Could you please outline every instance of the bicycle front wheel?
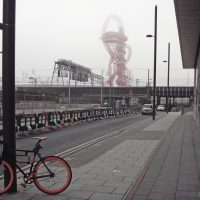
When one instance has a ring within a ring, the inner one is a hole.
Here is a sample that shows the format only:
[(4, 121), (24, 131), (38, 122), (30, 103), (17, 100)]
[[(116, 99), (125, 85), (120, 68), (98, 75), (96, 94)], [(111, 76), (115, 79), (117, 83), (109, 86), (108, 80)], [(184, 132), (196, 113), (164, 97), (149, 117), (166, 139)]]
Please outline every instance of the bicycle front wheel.
[[(2, 160), (0, 166), (0, 195), (1, 195), (7, 192), (10, 188), (12, 184), (14, 179), (14, 175), (11, 167), (5, 160)], [(5, 180), (6, 178), (6, 182)]]
[(49, 156), (44, 158), (37, 163), (34, 168), (34, 177), (33, 179), (35, 184), (38, 189), (45, 193), (50, 194), (56, 194), (61, 192), (65, 190), (69, 185), (71, 181), (72, 177), (72, 172), (70, 167), (68, 163), (63, 159), (59, 157), (55, 156)]

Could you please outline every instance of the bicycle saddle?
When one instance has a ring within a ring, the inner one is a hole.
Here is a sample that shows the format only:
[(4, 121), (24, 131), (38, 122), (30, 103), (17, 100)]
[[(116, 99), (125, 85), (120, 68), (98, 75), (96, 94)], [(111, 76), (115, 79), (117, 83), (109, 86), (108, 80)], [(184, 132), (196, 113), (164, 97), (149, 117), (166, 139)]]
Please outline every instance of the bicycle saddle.
[(30, 137), (33, 139), (43, 140), (47, 139), (47, 137)]

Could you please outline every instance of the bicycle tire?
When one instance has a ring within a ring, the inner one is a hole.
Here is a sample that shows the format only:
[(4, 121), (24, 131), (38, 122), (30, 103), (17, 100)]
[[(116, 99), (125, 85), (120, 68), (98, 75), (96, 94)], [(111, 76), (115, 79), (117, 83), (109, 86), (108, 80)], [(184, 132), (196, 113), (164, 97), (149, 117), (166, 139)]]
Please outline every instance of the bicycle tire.
[[(13, 171), (10, 165), (7, 161), (3, 160), (2, 159), (0, 166), (0, 195), (4, 194), (4, 193), (8, 192), (8, 191), (10, 188), (14, 180), (14, 176)], [(4, 177), (5, 172), (8, 176), (8, 180), (6, 186), (5, 183), (5, 175)]]
[[(38, 161), (34, 168), (34, 175), (33, 179), (36, 186), (39, 190), (45, 193), (50, 194), (57, 194), (64, 191), (69, 185), (71, 182), (72, 176), (72, 172), (70, 167), (68, 163), (63, 159), (57, 156), (48, 156), (42, 159), (43, 160)], [(46, 165), (54, 174), (51, 178), (49, 172), (45, 166)], [(45, 175), (50, 176), (48, 177), (39, 177)]]

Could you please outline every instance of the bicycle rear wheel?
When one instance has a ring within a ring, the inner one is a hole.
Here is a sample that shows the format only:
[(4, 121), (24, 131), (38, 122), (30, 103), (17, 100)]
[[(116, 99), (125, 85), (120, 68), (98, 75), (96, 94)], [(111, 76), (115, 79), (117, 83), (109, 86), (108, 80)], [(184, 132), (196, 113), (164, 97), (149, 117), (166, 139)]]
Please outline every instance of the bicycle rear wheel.
[(72, 177), (72, 172), (70, 167), (68, 163), (63, 159), (59, 157), (55, 156), (47, 156), (41, 160), (35, 165), (34, 170), (34, 177), (33, 179), (35, 184), (38, 189), (45, 193), (50, 194), (56, 194), (61, 192), (65, 190), (69, 185), (71, 181)]
[[(1, 195), (7, 192), (11, 186), (13, 182), (14, 178), (13, 172), (11, 166), (4, 160), (2, 160), (0, 166), (0, 195)], [(5, 181), (5, 173), (7, 177), (7, 180), (5, 184)]]

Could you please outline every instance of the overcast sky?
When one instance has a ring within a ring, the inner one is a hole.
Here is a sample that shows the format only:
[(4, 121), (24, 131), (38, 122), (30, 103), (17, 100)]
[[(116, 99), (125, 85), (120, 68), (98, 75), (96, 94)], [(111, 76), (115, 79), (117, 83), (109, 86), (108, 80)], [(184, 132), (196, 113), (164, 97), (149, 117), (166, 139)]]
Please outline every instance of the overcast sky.
[(100, 39), (103, 25), (107, 17), (112, 14), (117, 14), (122, 20), (125, 34), (128, 38), (127, 45), (131, 46), (132, 50), (132, 55), (127, 67), (131, 70), (133, 78), (132, 84), (136, 85), (136, 79), (139, 79), (139, 85), (144, 85), (147, 80), (147, 72), (150, 68), (150, 78), (153, 79), (153, 38), (146, 38), (145, 35), (154, 33), (154, 6), (158, 4), (158, 26), (157, 85), (164, 86), (167, 82), (167, 63), (161, 62), (167, 59), (167, 48), (168, 42), (171, 42), (171, 58), (170, 85), (193, 85), (193, 70), (183, 70), (182, 65), (178, 35), (173, 0), (16, 0), (16, 79), (25, 75), (43, 78), (51, 77), (55, 61), (61, 58), (73, 61), (90, 68), (97, 74), (101, 74), (103, 68), (105, 76), (108, 68), (109, 56)]

